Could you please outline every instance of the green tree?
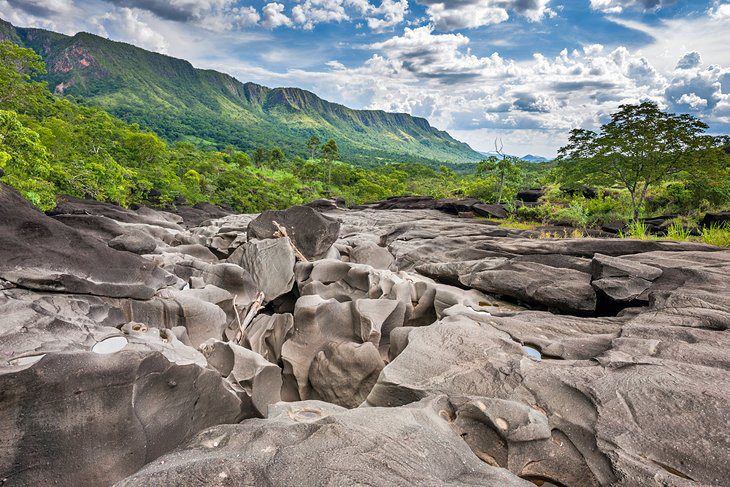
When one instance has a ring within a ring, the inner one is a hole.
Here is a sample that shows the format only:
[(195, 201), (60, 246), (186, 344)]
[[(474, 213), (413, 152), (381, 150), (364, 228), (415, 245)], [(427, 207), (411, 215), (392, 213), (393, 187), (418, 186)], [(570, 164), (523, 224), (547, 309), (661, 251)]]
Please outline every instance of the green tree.
[(268, 159), (267, 151), (259, 146), (253, 153), (251, 158), (253, 162), (256, 167), (260, 167), (266, 163)]
[(611, 115), (611, 121), (601, 127), (600, 132), (583, 129), (574, 129), (570, 134), (569, 143), (559, 150), (560, 173), (566, 182), (610, 186), (618, 183), (628, 190), (631, 198), (634, 220), (638, 219), (640, 210), (643, 206), (649, 188), (682, 172), (692, 173), (699, 170), (706, 171), (713, 169), (701, 163), (711, 160), (707, 156), (716, 153), (720, 140), (704, 134), (708, 126), (693, 116), (685, 114), (677, 115), (661, 111), (655, 103), (646, 102), (636, 105), (621, 105), (618, 112)]
[(0, 42), (0, 108), (24, 112), (28, 111), (41, 105), (40, 100), (49, 99), (50, 95), (47, 90), (45, 83), (33, 82), (33, 79), (46, 73), (45, 66), (40, 56), (31, 49), (23, 48), (7, 40)]
[(308, 141), (306, 145), (311, 154), (311, 159), (315, 159), (315, 156), (320, 147), (322, 143), (319, 137), (313, 134)]
[(327, 175), (328, 173), (327, 184), (331, 185), (332, 168), (334, 161), (338, 160), (340, 156), (338, 147), (334, 139), (329, 139), (322, 147), (321, 151), (322, 155), (327, 167)]
[(23, 125), (15, 112), (0, 110), (0, 168), (4, 173), (2, 181), (18, 190), (29, 200), (42, 209), (48, 209), (55, 206), (56, 187), (50, 182), (52, 170), (48, 160), (48, 154), (37, 133)]
[(494, 183), (494, 193), (496, 196), (496, 202), (501, 204), (505, 196), (512, 198), (518, 189), (523, 179), (523, 174), (517, 158), (508, 156), (501, 155), (501, 157), (491, 156), (479, 162), (477, 166), (477, 175), (489, 175)]

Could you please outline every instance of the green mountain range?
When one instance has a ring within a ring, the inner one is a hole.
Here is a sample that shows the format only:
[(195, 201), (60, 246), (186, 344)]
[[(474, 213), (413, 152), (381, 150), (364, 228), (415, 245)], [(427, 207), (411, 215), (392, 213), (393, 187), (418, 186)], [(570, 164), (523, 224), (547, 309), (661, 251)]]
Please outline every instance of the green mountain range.
[(296, 88), (270, 88), (252, 83), (242, 83), (229, 75), (211, 70), (196, 69), (189, 62), (86, 33), (69, 36), (41, 29), (18, 28), (0, 19), (0, 39), (8, 39), (34, 50), (44, 58), (48, 71), (45, 79), (53, 91), (101, 108), (126, 121), (154, 131), (169, 141), (187, 140), (202, 146), (221, 148), (231, 145), (245, 151), (280, 146), (290, 155), (307, 155), (306, 142), (313, 134), (324, 140), (335, 138), (344, 160), (368, 166), (390, 161), (438, 163), (462, 163), (478, 161), (483, 157), (467, 145), (432, 127), (427, 120), (400, 113), (389, 113), (377, 110), (355, 110), (322, 99), (308, 91)]

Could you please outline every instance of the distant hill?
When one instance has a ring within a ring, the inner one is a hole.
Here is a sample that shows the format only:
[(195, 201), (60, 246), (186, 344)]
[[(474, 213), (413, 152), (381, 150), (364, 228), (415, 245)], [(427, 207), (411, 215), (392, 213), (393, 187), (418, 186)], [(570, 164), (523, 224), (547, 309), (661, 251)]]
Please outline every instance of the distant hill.
[[(544, 157), (530, 154), (521, 157), (517, 156), (506, 155), (509, 157), (515, 157), (519, 159), (528, 162), (539, 163), (548, 162), (552, 160)], [(481, 155), (487, 157), (492, 156), (501, 157), (499, 153), (493, 152), (480, 152)]]
[(440, 163), (466, 163), (481, 160), (481, 155), (443, 131), (435, 129), (424, 119), (401, 113), (391, 113), (375, 110), (356, 110), (324, 100), (311, 92), (296, 88), (270, 88), (252, 83), (242, 83), (229, 75), (211, 70), (196, 69), (189, 62), (85, 33), (69, 36), (40, 29), (18, 28), (0, 19), (0, 39), (8, 39), (35, 50), (44, 58), (48, 69), (46, 79), (53, 92), (82, 99), (86, 103), (100, 107), (128, 122), (133, 122), (156, 132), (169, 141), (185, 140), (218, 148), (230, 145), (249, 151), (259, 147), (269, 148), (280, 146), (290, 155), (306, 155), (306, 141), (312, 134), (324, 139), (335, 138), (345, 161), (366, 165), (372, 165), (388, 161)]

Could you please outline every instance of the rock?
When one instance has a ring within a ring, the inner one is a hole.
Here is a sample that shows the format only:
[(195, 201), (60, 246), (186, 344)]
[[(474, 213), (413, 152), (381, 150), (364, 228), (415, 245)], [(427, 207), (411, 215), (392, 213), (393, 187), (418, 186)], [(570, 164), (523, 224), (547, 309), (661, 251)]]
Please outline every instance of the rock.
[[(331, 393), (322, 386), (327, 379), (327, 371), (332, 371), (332, 379), (346, 382), (350, 378), (350, 389), (339, 391), (337, 405), (351, 404), (368, 392), (371, 385), (368, 378), (377, 367), (373, 364), (377, 361), (367, 348), (358, 348), (357, 345), (369, 342), (378, 351), (383, 333), (389, 334), (390, 329), (403, 324), (403, 309), (397, 301), (361, 299), (353, 302), (340, 303), (333, 299), (325, 300), (318, 296), (304, 296), (297, 301), (294, 317), (294, 328), (290, 339), (284, 342), (281, 355), (284, 363), (284, 374), (285, 390), (282, 397), (286, 400), (293, 398), (306, 399), (323, 399), (310, 380), (310, 372), (314, 369), (317, 374), (317, 380), (325, 394)], [(349, 363), (341, 360), (341, 354), (349, 351), (361, 354), (359, 359)], [(356, 347), (340, 348), (336, 344), (351, 343)], [(321, 363), (315, 366), (315, 359)], [(384, 351), (387, 355), (387, 346)], [(380, 358), (381, 369), (383, 364)]]
[(621, 233), (627, 233), (629, 229), (627, 223), (624, 221), (614, 221), (604, 224), (600, 229), (608, 233), (617, 235)]
[(706, 228), (715, 225), (730, 225), (730, 211), (723, 211), (715, 213), (710, 212), (706, 213), (699, 225)]
[(539, 202), (539, 200), (545, 193), (543, 189), (539, 188), (532, 188), (534, 189), (524, 190), (517, 193), (517, 199), (526, 203), (534, 203)]
[(514, 298), (526, 303), (556, 310), (584, 314), (593, 312), (596, 308), (596, 295), (594, 290), (591, 286), (591, 275), (571, 269), (550, 267), (542, 264), (527, 262), (515, 262), (511, 261), (494, 269), (464, 275), (459, 278), (463, 284), (487, 293)]
[(157, 247), (157, 243), (153, 238), (146, 235), (122, 234), (112, 239), (108, 242), (108, 246), (116, 250), (126, 251), (141, 255), (146, 254), (153, 253)]
[(360, 343), (346, 342), (327, 342), (314, 358), (311, 364), (309, 372), (309, 380), (314, 391), (322, 400), (349, 408), (354, 408), (364, 402), (369, 392), (374, 385), (384, 365), (377, 347), (371, 342)]
[(321, 212), (332, 211), (346, 208), (345, 204), (345, 200), (341, 198), (331, 198), (327, 199), (319, 199), (305, 205), (314, 209)]
[(12, 282), (18, 286), (36, 290), (143, 299), (150, 299), (158, 289), (173, 282), (170, 275), (139, 257), (130, 253), (113, 250), (99, 240), (65, 225), (45, 215), (34, 208), (13, 189), (3, 185), (0, 188), (0, 278)]
[(180, 205), (170, 211), (181, 217), (185, 226), (189, 228), (196, 227), (209, 220), (225, 217), (233, 213), (228, 209), (206, 203), (198, 203), (191, 207), (183, 205)]
[(265, 359), (259, 354), (233, 343), (210, 339), (201, 345), (200, 349), (210, 365), (218, 371), (232, 386), (242, 400), (242, 409), (241, 418), (250, 417), (262, 417), (266, 415), (269, 405), (280, 402), (282, 381), (280, 368)]
[(368, 265), (376, 269), (389, 269), (394, 262), (394, 258), (387, 249), (388, 248), (381, 247), (371, 242), (364, 242), (352, 248), (349, 254), (350, 262)]
[(637, 299), (651, 287), (652, 282), (661, 276), (663, 272), (661, 269), (651, 266), (616, 257), (607, 256), (600, 254), (596, 254), (591, 263), (591, 268), (593, 280), (591, 285), (610, 299), (617, 302), (629, 302)]
[(293, 329), (294, 323), (293, 315), (289, 313), (284, 314), (264, 315), (260, 315), (256, 317), (248, 328), (244, 336), (244, 342), (248, 348), (259, 354), (271, 363), (279, 363), (284, 342), (290, 337)]
[(499, 204), (491, 204), (477, 203), (479, 204), (474, 204), (471, 208), (473, 212), (480, 216), (488, 218), (494, 218), (503, 219), (508, 217), (509, 215), (507, 211), (503, 205)]
[(334, 243), (339, 236), (340, 225), (338, 221), (324, 215), (309, 207), (303, 206), (296, 206), (287, 210), (281, 211), (265, 211), (248, 225), (248, 238), (261, 240), (274, 238), (274, 234), (277, 230), (273, 223), (274, 221), (285, 227), (289, 236), (306, 258), (311, 260), (323, 257)]
[(157, 297), (151, 300), (143, 301), (126, 301), (118, 306), (123, 309), (126, 320), (143, 323), (149, 326), (164, 329), (171, 329), (178, 326), (185, 327), (191, 343), (195, 347), (199, 346), (210, 338), (223, 339), (228, 320), (225, 312), (217, 305), (200, 299), (194, 289), (186, 291), (168, 291), (165, 297)]
[(500, 468), (492, 467), (477, 458), (446, 419), (453, 417), (453, 407), (444, 397), (401, 408), (363, 408), (351, 410), (339, 410), (311, 401), (283, 405), (276, 409), (277, 417), (265, 420), (248, 420), (241, 424), (214, 427), (200, 434), (193, 442), (119, 483), (119, 487), (158, 485), (195, 486), (203, 479), (210, 485), (349, 485), (392, 486), (426, 485), (455, 486), (526, 486), (533, 485)]
[(264, 293), (266, 303), (289, 292), (295, 284), (294, 267), (296, 263), (296, 258), (291, 246), (290, 238), (281, 238), (247, 242), (238, 248), (227, 261), (238, 265), (248, 272), (257, 290)]

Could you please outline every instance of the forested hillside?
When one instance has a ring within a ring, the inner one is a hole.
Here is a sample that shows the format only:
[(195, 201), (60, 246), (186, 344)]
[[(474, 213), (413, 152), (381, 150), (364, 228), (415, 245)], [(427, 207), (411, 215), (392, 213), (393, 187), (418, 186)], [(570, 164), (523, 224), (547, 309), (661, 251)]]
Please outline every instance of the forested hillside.
[(295, 88), (269, 88), (252, 83), (242, 83), (230, 76), (216, 71), (196, 69), (187, 61), (147, 51), (125, 43), (114, 42), (92, 34), (80, 33), (72, 37), (44, 30), (16, 28), (0, 19), (0, 37), (33, 49), (45, 59), (48, 71), (43, 77), (49, 84), (50, 90), (60, 95), (83, 98), (84, 103), (102, 108), (121, 119), (155, 132), (169, 142), (186, 141), (218, 149), (231, 145), (240, 150), (251, 151), (260, 148), (286, 147), (292, 154), (303, 156), (307, 153), (304, 143), (313, 134), (325, 140), (331, 138), (338, 140), (342, 155), (352, 163), (371, 166), (387, 162), (461, 163), (478, 161), (481, 157), (467, 145), (434, 128), (424, 119), (404, 114), (352, 109), (323, 100), (311, 92)]

